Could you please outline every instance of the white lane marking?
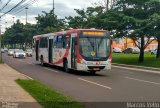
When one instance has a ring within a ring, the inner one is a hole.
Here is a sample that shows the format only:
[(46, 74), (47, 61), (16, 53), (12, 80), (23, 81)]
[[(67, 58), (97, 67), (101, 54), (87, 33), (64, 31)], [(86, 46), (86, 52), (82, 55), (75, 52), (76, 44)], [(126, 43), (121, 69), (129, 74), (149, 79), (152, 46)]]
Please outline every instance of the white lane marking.
[(32, 80), (34, 79), (26, 75), (21, 73), (21, 74), (31, 80)]
[(55, 72), (56, 73), (58, 73), (58, 71), (52, 69), (46, 68), (44, 68), (44, 69)]
[(158, 85), (160, 85), (160, 83), (150, 81), (139, 79), (128, 77), (124, 77), (128, 79), (137, 81), (142, 82), (153, 84)]
[(137, 71), (141, 71), (149, 73), (153, 73), (160, 74), (160, 72), (159, 71), (155, 71), (143, 69), (130, 68), (128, 67), (115, 66), (113, 66), (112, 64), (112, 67), (115, 67), (125, 69)]
[(112, 88), (104, 85), (98, 84), (98, 83), (87, 80), (86, 80), (82, 78), (77, 78), (82, 81), (83, 81), (96, 85), (104, 88), (109, 89), (111, 90)]

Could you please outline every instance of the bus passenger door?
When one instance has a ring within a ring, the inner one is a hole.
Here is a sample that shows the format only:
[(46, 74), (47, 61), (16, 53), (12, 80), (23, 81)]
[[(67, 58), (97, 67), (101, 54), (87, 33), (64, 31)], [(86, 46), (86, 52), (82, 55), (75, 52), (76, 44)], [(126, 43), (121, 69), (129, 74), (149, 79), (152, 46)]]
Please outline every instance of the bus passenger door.
[(36, 57), (36, 61), (39, 61), (39, 40), (37, 40), (36, 43), (35, 49)]
[(48, 62), (50, 63), (53, 63), (53, 39), (49, 39), (48, 52), (48, 60), (49, 58)]
[(72, 69), (76, 69), (76, 37), (72, 37), (71, 48), (71, 67)]

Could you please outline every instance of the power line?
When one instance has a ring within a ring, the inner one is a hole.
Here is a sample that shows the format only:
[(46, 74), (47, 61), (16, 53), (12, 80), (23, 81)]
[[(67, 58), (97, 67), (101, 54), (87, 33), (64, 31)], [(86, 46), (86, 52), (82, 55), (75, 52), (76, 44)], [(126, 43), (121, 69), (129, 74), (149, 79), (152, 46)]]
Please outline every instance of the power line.
[(37, 1), (39, 0), (31, 0), (25, 4), (21, 6), (16, 9), (14, 15), (19, 13), (25, 9), (26, 8), (27, 8)]
[(12, 8), (0, 16), (1, 17), (5, 15), (13, 10), (26, 1), (27, 0), (22, 0)]
[[(13, 15), (15, 15), (23, 11), (23, 9), (24, 11), (26, 7), (27, 8), (39, 0), (31, 0), (26, 3), (22, 5), (15, 9), (14, 8)], [(7, 18), (9, 18), (8, 16)], [(6, 18), (5, 17), (5, 19), (6, 19)]]
[(2, 6), (2, 8), (0, 10), (1, 12), (11, 1), (12, 0), (8, 0), (8, 2)]

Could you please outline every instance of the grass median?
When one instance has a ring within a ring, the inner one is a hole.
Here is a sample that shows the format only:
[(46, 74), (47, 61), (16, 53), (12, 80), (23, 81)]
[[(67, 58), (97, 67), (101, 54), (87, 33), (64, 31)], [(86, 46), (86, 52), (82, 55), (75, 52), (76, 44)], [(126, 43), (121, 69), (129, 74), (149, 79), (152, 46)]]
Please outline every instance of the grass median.
[(63, 95), (55, 90), (54, 90), (50, 88), (45, 85), (42, 84), (37, 81), (33, 80), (23, 80), (19, 79), (15, 81), (24, 89), (34, 98), (36, 99), (38, 103), (39, 103), (45, 108), (86, 108), (83, 105), (78, 102), (75, 101), (71, 98)]
[(4, 63), (2, 59), (0, 59), (0, 64)]
[(131, 54), (117, 53), (113, 53), (113, 63), (125, 64), (130, 65), (144, 66), (149, 67), (160, 68), (160, 58), (156, 58), (156, 55), (152, 55), (149, 53), (145, 53), (144, 56), (144, 63), (140, 63), (138, 62), (139, 56), (139, 54)]

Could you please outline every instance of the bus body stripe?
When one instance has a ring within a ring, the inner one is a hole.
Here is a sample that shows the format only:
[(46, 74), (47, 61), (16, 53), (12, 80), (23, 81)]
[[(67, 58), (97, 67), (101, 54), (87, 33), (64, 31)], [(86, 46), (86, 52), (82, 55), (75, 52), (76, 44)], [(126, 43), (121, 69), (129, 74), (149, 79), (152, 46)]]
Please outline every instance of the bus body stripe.
[(69, 49), (66, 49), (65, 53), (63, 57), (63, 58), (62, 57), (59, 61), (52, 63), (54, 64), (58, 64), (63, 63), (63, 59), (65, 57), (67, 57), (69, 53)]

